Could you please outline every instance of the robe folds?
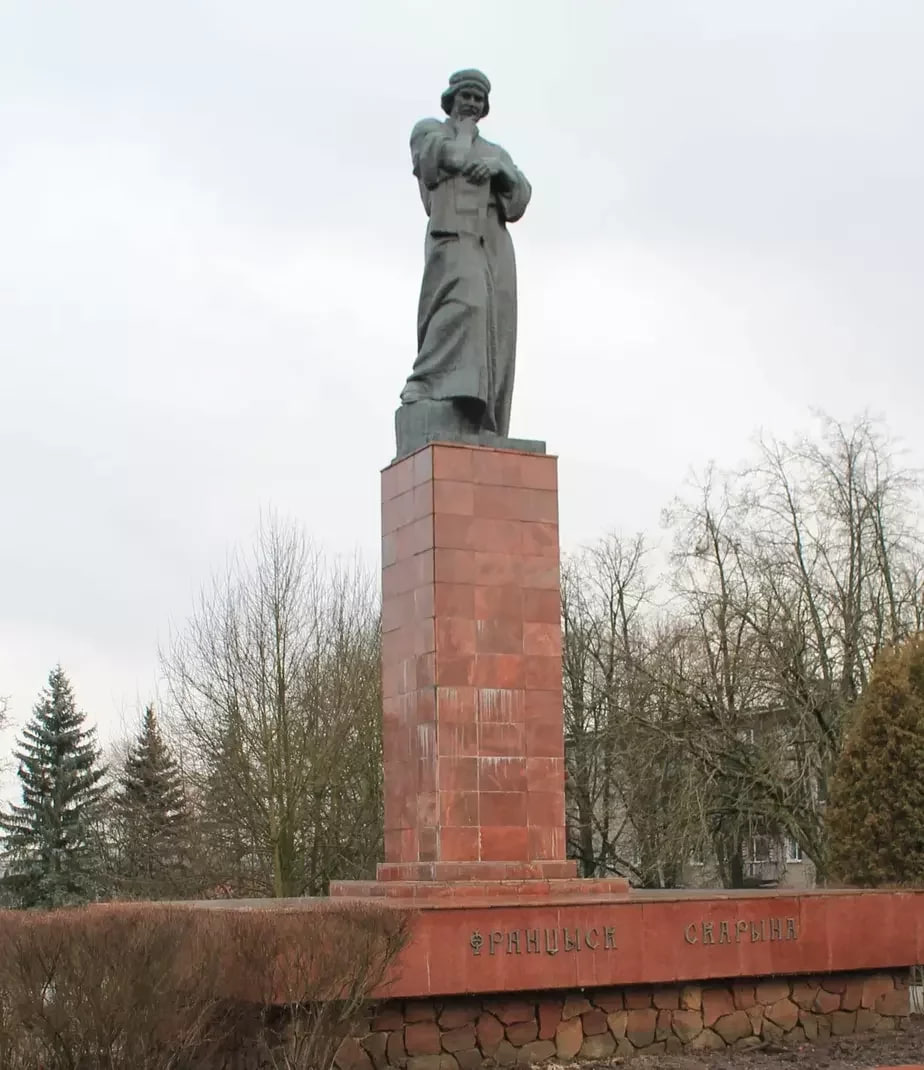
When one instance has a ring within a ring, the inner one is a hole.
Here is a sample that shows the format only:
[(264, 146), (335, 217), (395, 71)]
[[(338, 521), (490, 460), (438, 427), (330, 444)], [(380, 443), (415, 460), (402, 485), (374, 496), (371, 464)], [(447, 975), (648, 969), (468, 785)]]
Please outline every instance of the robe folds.
[(517, 321), (516, 274), (513, 246), (506, 225), (521, 218), (531, 197), (531, 187), (503, 148), (475, 135), (466, 160), (501, 160), (514, 180), (508, 184), (496, 179), (479, 186), (444, 170), (439, 161), (445, 143), (457, 136), (453, 120), (426, 119), (416, 125), (411, 136), (412, 160), (428, 222), (425, 244), (425, 264), (418, 311), (418, 355), (401, 397), (404, 404), (424, 399), (451, 400), (462, 403), (480, 428), (507, 436), (514, 379)]

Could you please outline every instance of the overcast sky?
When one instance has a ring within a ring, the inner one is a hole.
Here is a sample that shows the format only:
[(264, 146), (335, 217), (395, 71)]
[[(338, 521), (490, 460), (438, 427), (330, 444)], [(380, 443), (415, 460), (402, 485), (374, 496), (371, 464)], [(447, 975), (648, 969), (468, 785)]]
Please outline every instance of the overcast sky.
[(393, 408), (413, 359), (425, 220), (410, 167), (407, 137), (416, 119), (436, 113), (450, 71), (479, 65), (495, 86), (483, 133), (506, 147), (534, 185), (533, 203), (513, 231), (520, 276), (520, 339), (512, 434), (545, 439), (560, 459), (562, 539), (568, 549), (613, 529), (658, 531), (659, 512), (694, 467), (737, 464), (760, 427), (782, 436), (807, 425), (812, 405), (845, 420), (866, 409), (885, 417), (916, 463), (924, 463), (924, 207), (924, 4), (919, 0), (478, 0), (446, 5), (427, 0), (157, 0), (0, 0), (0, 689), (20, 726), (54, 662), (61, 661), (105, 741), (156, 691), (157, 647), (234, 545), (247, 544), (267, 506), (298, 520), (325, 549), (378, 559), (379, 471), (393, 455)]

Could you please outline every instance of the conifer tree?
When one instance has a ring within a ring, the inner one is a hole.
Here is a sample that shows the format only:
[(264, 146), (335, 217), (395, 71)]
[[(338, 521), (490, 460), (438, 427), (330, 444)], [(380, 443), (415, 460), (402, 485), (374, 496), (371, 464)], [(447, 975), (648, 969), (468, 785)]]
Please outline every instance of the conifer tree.
[(832, 872), (847, 882), (868, 886), (924, 882), (924, 632), (905, 642), (882, 651), (873, 664), (870, 681), (858, 703), (836, 771), (826, 818), (831, 842)]
[(129, 749), (119, 783), (116, 804), (122, 841), (119, 874), (123, 891), (134, 898), (160, 898), (183, 893), (188, 882), (190, 863), (190, 814), (180, 771), (162, 735), (153, 705), (146, 708), (138, 737)]
[(14, 805), (0, 817), (0, 830), (6, 871), (3, 881), (7, 899), (17, 906), (51, 908), (89, 901), (100, 894), (102, 886), (102, 859), (95, 840), (101, 814), (101, 804), (107, 790), (93, 727), (85, 728), (85, 715), (77, 710), (70, 682), (60, 666), (53, 668), (14, 753), (22, 789), (22, 805)]

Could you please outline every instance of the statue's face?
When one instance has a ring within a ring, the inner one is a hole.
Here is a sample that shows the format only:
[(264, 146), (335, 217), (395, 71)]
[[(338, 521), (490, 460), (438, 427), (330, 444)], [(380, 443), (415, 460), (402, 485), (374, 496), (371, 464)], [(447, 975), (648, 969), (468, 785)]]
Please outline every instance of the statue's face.
[(453, 101), (451, 116), (455, 119), (471, 118), (476, 121), (481, 118), (484, 112), (486, 101), (486, 97), (483, 91), (476, 86), (468, 86), (464, 85), (456, 91)]

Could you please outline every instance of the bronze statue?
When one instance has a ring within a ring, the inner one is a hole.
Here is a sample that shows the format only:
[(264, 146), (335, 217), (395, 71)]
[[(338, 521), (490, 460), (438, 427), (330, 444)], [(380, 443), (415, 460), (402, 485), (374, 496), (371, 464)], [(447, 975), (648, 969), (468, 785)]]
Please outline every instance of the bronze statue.
[(414, 126), (410, 141), (414, 172), (429, 221), (426, 234), (425, 265), (418, 311), (418, 355), (401, 396), (402, 405), (396, 416), (399, 456), (436, 439), (486, 441), (508, 436), (515, 365), (517, 305), (515, 259), (507, 224), (521, 218), (529, 202), (532, 188), (504, 149), (480, 136), (478, 122), (489, 114), (490, 82), (482, 72), (470, 68), (453, 74), (440, 101), (448, 119), (423, 119)]

